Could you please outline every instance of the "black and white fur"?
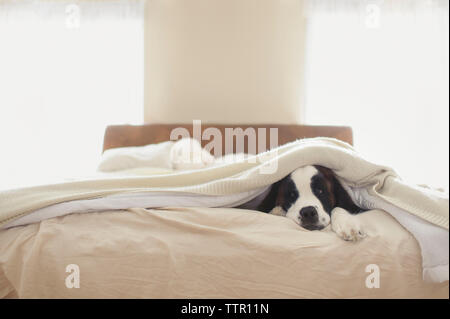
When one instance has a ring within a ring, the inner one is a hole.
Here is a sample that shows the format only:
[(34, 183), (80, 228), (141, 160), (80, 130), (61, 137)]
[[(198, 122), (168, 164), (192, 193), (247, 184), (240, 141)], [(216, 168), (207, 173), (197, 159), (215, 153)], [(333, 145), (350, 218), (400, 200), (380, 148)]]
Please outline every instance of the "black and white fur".
[(320, 230), (331, 224), (331, 229), (344, 239), (354, 241), (364, 238), (366, 235), (358, 220), (354, 215), (364, 211), (354, 204), (352, 200), (330, 169), (320, 166), (306, 166), (297, 169), (281, 180), (271, 186), (270, 190), (259, 199), (256, 210), (276, 215), (284, 216), (292, 220), (303, 228), (310, 230)]
[[(364, 211), (355, 205), (331, 170), (322, 166), (315, 165), (298, 168), (286, 177), (274, 184), (262, 194), (237, 208), (252, 209), (289, 218), (302, 227), (308, 230), (320, 230), (331, 224), (332, 230), (345, 240), (357, 240), (366, 236), (363, 229), (355, 215)], [(172, 148), (170, 156), (173, 168), (178, 169), (195, 169), (214, 165), (216, 159), (207, 151), (203, 149), (198, 141), (188, 138), (177, 141)], [(220, 160), (227, 162), (227, 155)]]

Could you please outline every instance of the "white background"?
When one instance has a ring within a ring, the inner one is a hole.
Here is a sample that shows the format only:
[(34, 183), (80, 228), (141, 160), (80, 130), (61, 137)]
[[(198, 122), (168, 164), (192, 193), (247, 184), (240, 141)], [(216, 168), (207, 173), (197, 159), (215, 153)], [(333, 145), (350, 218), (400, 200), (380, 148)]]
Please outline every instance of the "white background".
[(371, 6), (362, 6), (357, 10), (335, 10), (313, 9), (309, 16), (308, 28), (305, 121), (312, 124), (337, 125), (347, 125), (353, 127), (355, 147), (368, 159), (393, 168), (406, 180), (418, 184), (428, 184), (433, 187), (443, 187), (448, 190), (449, 182), (449, 79), (448, 1), (445, 6), (435, 6), (429, 1), (415, 1), (419, 6), (396, 10), (381, 6), (378, 16)]
[[(68, 10), (66, 2), (44, 2), (37, 6), (31, 1), (0, 1), (0, 188), (13, 187), (26, 182), (65, 175), (85, 174), (94, 171), (101, 153), (104, 129), (108, 124), (127, 123), (141, 123), (143, 115), (143, 16), (142, 3), (138, 1), (88, 2), (83, 2), (79, 12)], [(448, 57), (448, 1), (444, 7), (437, 10), (422, 9), (405, 12), (391, 12), (382, 8), (376, 20), (367, 20), (369, 12), (314, 10), (308, 13), (305, 122), (311, 124), (348, 125), (353, 128), (356, 148), (370, 160), (393, 167), (405, 180), (449, 189)]]

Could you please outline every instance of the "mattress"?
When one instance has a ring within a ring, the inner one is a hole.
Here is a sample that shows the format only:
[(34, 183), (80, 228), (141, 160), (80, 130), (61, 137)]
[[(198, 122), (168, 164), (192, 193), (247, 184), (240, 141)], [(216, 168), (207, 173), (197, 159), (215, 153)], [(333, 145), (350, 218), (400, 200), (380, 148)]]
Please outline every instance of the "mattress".
[[(369, 236), (360, 242), (345, 242), (330, 230), (320, 231), (306, 231), (287, 218), (270, 215), (250, 210), (223, 208), (172, 207), (163, 209), (146, 209), (142, 208), (69, 215), (47, 219), (37, 223), (0, 230), (0, 297), (19, 298), (449, 298), (448, 281), (441, 284), (424, 282), (422, 278), (421, 254), (417, 240), (390, 215), (377, 209), (358, 216)], [(78, 270), (79, 288), (66, 284), (74, 264)], [(372, 285), (370, 279), (377, 275), (378, 285)]]

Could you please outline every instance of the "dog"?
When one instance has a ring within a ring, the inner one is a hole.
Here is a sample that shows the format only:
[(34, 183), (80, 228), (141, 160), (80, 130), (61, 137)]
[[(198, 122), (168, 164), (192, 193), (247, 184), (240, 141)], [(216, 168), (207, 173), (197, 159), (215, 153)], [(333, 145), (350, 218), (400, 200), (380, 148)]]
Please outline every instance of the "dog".
[(367, 236), (355, 215), (366, 211), (356, 205), (333, 173), (331, 169), (318, 165), (302, 167), (297, 169), (287, 176), (274, 184), (265, 192), (250, 202), (243, 205), (239, 208), (248, 208), (275, 215), (284, 216), (292, 220), (303, 228), (313, 231), (323, 229), (331, 224), (331, 229), (339, 236), (345, 240), (350, 241), (357, 241)]
[[(331, 229), (339, 236), (345, 240), (354, 241), (364, 238), (366, 234), (358, 220), (353, 216), (365, 211), (356, 205), (330, 169), (319, 165), (310, 165), (297, 169), (273, 185), (264, 192), (248, 202), (235, 208), (250, 209), (281, 216), (287, 217), (305, 229), (313, 231), (323, 229), (331, 224)], [(223, 163), (232, 162), (238, 158), (245, 158), (246, 154), (232, 154), (231, 158), (226, 155), (219, 159), (214, 158), (208, 151), (204, 150), (197, 140), (189, 138), (178, 140), (172, 147), (170, 156), (173, 169), (196, 169), (213, 166)]]

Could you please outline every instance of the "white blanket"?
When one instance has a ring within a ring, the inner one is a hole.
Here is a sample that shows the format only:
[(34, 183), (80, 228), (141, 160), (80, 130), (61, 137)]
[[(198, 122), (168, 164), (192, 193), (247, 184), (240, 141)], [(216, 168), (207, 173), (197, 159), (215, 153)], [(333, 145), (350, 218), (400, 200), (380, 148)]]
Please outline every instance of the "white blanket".
[(440, 227), (438, 227), (415, 216), (402, 209), (395, 206), (381, 199), (370, 195), (365, 188), (351, 188), (346, 185), (347, 190), (359, 207), (367, 209), (380, 209), (389, 213), (404, 227), (411, 232), (418, 242), (421, 249), (423, 261), (422, 265), (423, 269), (423, 277), (426, 282), (443, 282), (449, 280), (449, 231)]

